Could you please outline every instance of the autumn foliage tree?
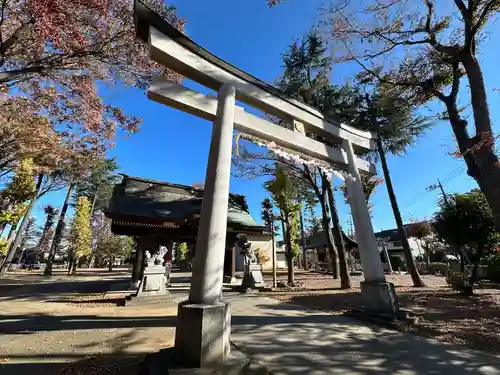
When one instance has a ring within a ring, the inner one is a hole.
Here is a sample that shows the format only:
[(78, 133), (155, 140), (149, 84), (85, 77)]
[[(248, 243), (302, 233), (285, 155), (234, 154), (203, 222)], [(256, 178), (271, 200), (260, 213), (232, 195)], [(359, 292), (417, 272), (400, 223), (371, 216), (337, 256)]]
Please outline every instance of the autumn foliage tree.
[[(93, 0), (87, 1), (67, 0), (34, 0), (28, 1), (0, 0), (0, 108), (2, 115), (0, 122), (0, 176), (11, 172), (18, 162), (27, 157), (32, 157), (37, 165), (55, 168), (71, 154), (87, 153), (103, 156), (108, 146), (113, 147), (116, 134), (120, 129), (128, 133), (137, 131), (140, 119), (126, 115), (121, 108), (104, 103), (99, 95), (97, 82), (146, 88), (153, 73), (178, 82), (181, 77), (150, 61), (147, 46), (136, 39), (133, 18), (133, 2), (126, 0)], [(176, 27), (183, 29), (183, 21), (177, 18), (175, 9), (166, 5), (160, 0), (149, 0), (150, 6)]]
[(498, 247), (500, 240), (500, 236), (495, 227), (495, 219), (483, 193), (478, 189), (474, 189), (467, 193), (450, 195), (446, 200), (442, 200), (439, 205), (439, 209), (434, 216), (432, 224), (439, 238), (449, 244), (456, 245), (461, 248), (463, 253), (467, 254), (473, 264), (473, 268), (470, 276), (468, 280), (468, 288), (464, 291), (471, 292), (475, 281), (477, 268), (482, 258), (490, 251)]
[(6, 224), (16, 225), (20, 218), (25, 214), (27, 207), (26, 202), (33, 198), (36, 193), (35, 171), (32, 159), (24, 159), (15, 169), (12, 179), (0, 193), (0, 229), (3, 229)]
[(77, 265), (82, 258), (91, 255), (92, 251), (92, 239), (91, 216), (90, 212), (91, 208), (91, 202), (87, 197), (83, 196), (78, 198), (73, 219), (71, 224), (70, 235), (69, 239), (72, 257), (70, 267), (68, 274), (75, 274)]

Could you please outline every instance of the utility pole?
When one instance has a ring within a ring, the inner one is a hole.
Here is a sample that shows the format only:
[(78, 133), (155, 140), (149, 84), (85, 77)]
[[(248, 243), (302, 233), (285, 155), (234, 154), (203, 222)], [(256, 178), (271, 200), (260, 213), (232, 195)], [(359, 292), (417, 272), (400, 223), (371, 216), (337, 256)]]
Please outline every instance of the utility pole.
[(447, 195), (444, 190), (444, 188), (442, 184), (438, 178), (438, 184), (433, 184), (427, 187), (426, 190), (429, 191), (433, 191), (439, 188), (440, 190), (446, 205), (449, 205), (449, 201)]

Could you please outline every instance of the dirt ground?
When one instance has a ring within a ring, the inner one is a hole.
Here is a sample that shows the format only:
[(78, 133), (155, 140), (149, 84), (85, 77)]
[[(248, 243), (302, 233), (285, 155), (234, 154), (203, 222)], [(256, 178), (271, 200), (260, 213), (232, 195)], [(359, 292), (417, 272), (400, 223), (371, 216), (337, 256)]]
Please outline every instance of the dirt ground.
[(0, 373), (4, 375), (32, 373), (38, 375), (59, 374), (63, 375), (82, 374), (90, 375), (99, 374), (137, 374), (138, 366), (144, 355), (172, 345), (173, 341), (176, 311), (176, 306), (165, 304), (139, 306), (116, 307), (117, 294), (104, 296), (103, 294), (110, 282), (118, 282), (126, 277), (127, 271), (109, 273), (98, 271), (81, 273), (75, 277), (65, 277), (62, 271), (58, 272), (51, 281), (36, 273), (28, 274), (17, 273), (0, 278)]
[[(401, 305), (411, 309), (419, 315), (419, 323), (407, 329), (415, 334), (458, 345), (495, 354), (500, 355), (500, 291), (499, 286), (483, 285), (475, 291), (476, 296), (463, 296), (447, 287), (444, 277), (428, 275), (422, 276), (427, 288), (413, 288), (410, 276), (404, 274), (387, 276), (388, 281), (393, 282), (400, 300)], [(292, 292), (277, 292), (267, 293), (270, 297), (287, 302), (337, 314), (341, 314), (349, 308), (361, 308), (363, 304), (360, 293), (359, 284), (363, 277), (352, 276), (353, 289), (346, 291), (340, 289), (340, 280), (335, 280), (329, 275), (298, 271), (296, 280), (303, 282), (308, 291)], [(277, 280), (286, 281), (286, 276), (280, 275)], [(266, 274), (266, 281), (272, 280)]]
[[(107, 374), (122, 375), (137, 374), (139, 364), (147, 353), (155, 352), (173, 344), (176, 311), (176, 305), (164, 304), (159, 305), (116, 307), (116, 299), (120, 294), (103, 294), (109, 287), (110, 283), (123, 283), (129, 278), (128, 270), (118, 270), (112, 273), (98, 270), (85, 270), (75, 277), (67, 277), (62, 270), (57, 270), (55, 276), (48, 279), (36, 272), (28, 273), (20, 272), (0, 277), (0, 375), (17, 375), (27, 373), (41, 375)], [(394, 283), (402, 305), (412, 308), (421, 316), (421, 321), (410, 329), (417, 334), (500, 355), (500, 290), (485, 286), (478, 290), (476, 296), (464, 297), (448, 288), (443, 277), (423, 276), (427, 288), (412, 288), (410, 276), (405, 275), (391, 275), (387, 279)], [(346, 309), (363, 307), (358, 288), (361, 277), (352, 276), (353, 288), (348, 291), (340, 291), (338, 280), (333, 280), (332, 276), (308, 272), (297, 272), (297, 279), (305, 284), (307, 291), (267, 293), (270, 297), (286, 302), (341, 315)], [(286, 275), (279, 275), (278, 280), (286, 280)], [(266, 275), (266, 281), (270, 281), (270, 276)]]

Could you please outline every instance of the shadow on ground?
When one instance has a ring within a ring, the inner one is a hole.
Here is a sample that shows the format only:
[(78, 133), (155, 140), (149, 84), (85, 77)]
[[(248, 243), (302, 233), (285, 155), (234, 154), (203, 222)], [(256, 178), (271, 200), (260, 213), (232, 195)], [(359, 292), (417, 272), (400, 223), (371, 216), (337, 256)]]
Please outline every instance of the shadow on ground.
[[(31, 356), (28, 354), (24, 356), (11, 356), (8, 363), (0, 363), (0, 374), (5, 375), (33, 374), (42, 375), (128, 375), (136, 375), (139, 373), (140, 365), (147, 353), (112, 353), (107, 355), (95, 356), (90, 357), (74, 354), (62, 354), (35, 356)], [(22, 363), (16, 362), (22, 360)]]
[(397, 374), (452, 374), (456, 375), (469, 374), (500, 374), (500, 358), (488, 354), (441, 344), (435, 341), (405, 333), (362, 324), (342, 316), (328, 315), (305, 315), (301, 307), (285, 304), (271, 303), (267, 305), (262, 304), (256, 307), (266, 312), (267, 317), (233, 316), (233, 340), (236, 346), (245, 353), (269, 364), (269, 370), (274, 374), (300, 375), (305, 374), (348, 374), (367, 375), (392, 373)]
[[(419, 289), (400, 291), (398, 293), (401, 306), (411, 309), (420, 317), (418, 324), (406, 328), (406, 330), (418, 335), (498, 355), (500, 351), (500, 296), (497, 290), (480, 288), (475, 296), (465, 296), (446, 288), (440, 289)], [(363, 301), (359, 292), (324, 293), (297, 295), (273, 295), (271, 297), (287, 302), (276, 307), (278, 309), (283, 309), (291, 304), (298, 305), (311, 309), (340, 314), (346, 310), (354, 308), (359, 309), (363, 308)]]
[(36, 301), (43, 301), (48, 299), (65, 298), (69, 295), (76, 294), (83, 294), (102, 293), (109, 289), (110, 285), (114, 283), (122, 283), (127, 281), (126, 277), (120, 278), (114, 277), (109, 279), (104, 278), (97, 280), (73, 280), (42, 283), (44, 282), (25, 284), (0, 284), (0, 301), (5, 301), (17, 299), (24, 299)]
[(120, 316), (114, 317), (105, 317), (94, 315), (89, 315), (56, 316), (44, 314), (25, 314), (21, 315), (0, 315), (0, 334), (31, 334), (42, 331), (62, 331), (66, 330), (70, 331), (81, 330), (106, 329), (131, 328), (162, 327), (175, 327), (176, 317), (164, 316), (147, 316), (125, 317)]

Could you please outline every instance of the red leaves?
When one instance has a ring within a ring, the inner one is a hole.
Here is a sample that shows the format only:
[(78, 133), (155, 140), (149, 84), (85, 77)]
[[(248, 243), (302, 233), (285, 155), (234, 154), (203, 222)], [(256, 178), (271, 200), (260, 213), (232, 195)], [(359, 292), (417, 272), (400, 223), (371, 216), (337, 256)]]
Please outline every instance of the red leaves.
[[(45, 171), (61, 167), (73, 169), (76, 174), (88, 167), (88, 163), (104, 155), (108, 148), (113, 147), (117, 132), (121, 130), (129, 134), (137, 132), (140, 122), (139, 118), (125, 114), (123, 109), (104, 103), (96, 90), (96, 83), (132, 85), (143, 89), (148, 86), (152, 74), (161, 74), (179, 83), (182, 77), (155, 64), (149, 57), (147, 46), (135, 38), (132, 1), (128, 0), (27, 0), (9, 2), (8, 10), (0, 13), (0, 27), (2, 38), (0, 45), (0, 109), (3, 115), (0, 119), (0, 172), (11, 169), (17, 161), (29, 156)], [(166, 6), (162, 0), (150, 0), (151, 5), (163, 17), (181, 30), (185, 23), (177, 17), (174, 9)]]
[(33, 18), (35, 27), (35, 33), (38, 42), (42, 45), (50, 43), (56, 48), (65, 51), (70, 51), (75, 50), (89, 44), (91, 41), (90, 35), (86, 33), (86, 27), (81, 21), (81, 17), (89, 12), (93, 12), (99, 18), (107, 14), (108, 6), (108, 0), (90, 0), (85, 1), (75, 0), (29, 0), (27, 4)]

